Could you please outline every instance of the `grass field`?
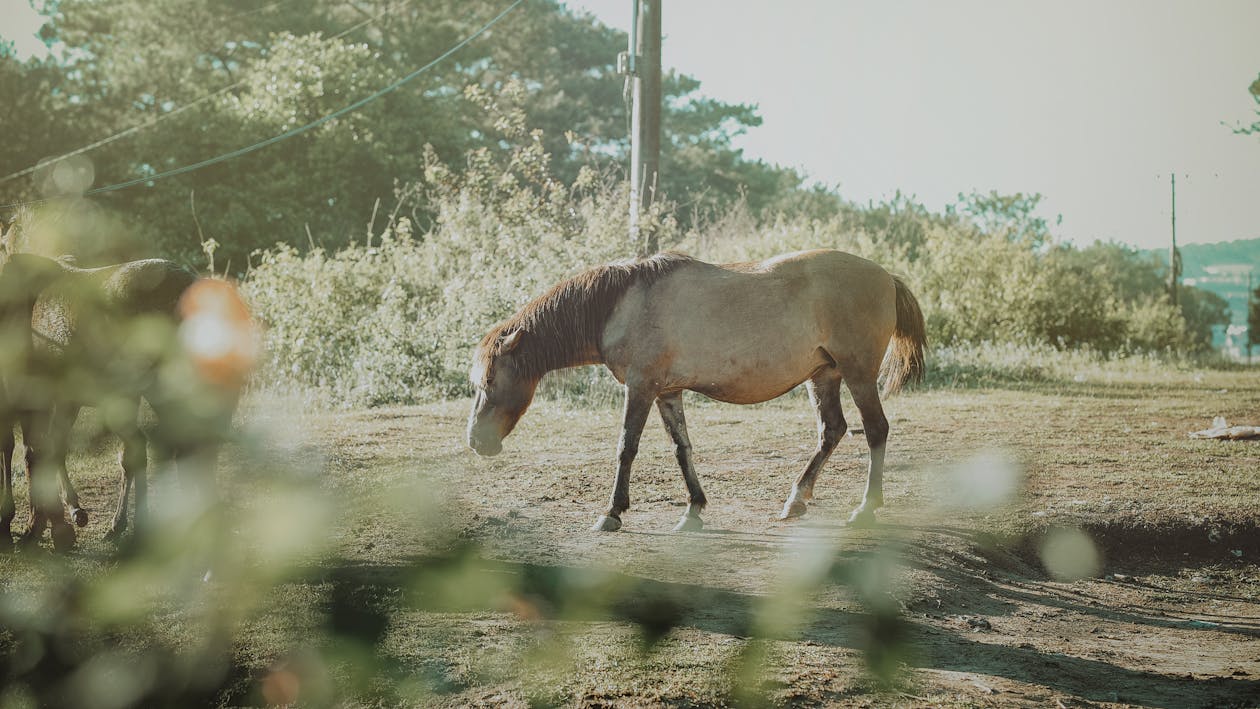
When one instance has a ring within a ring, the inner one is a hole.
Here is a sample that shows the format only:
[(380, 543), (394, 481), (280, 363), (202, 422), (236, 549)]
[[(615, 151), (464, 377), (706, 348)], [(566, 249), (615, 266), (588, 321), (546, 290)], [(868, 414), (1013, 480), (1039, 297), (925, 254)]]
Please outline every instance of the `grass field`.
[[(940, 388), (904, 394), (886, 403), (892, 425), (881, 524), (869, 530), (842, 524), (861, 494), (867, 448), (860, 434), (844, 439), (820, 480), (809, 515), (791, 523), (773, 519), (814, 445), (813, 413), (799, 394), (752, 408), (687, 399), (696, 463), (710, 501), (703, 532), (671, 534), (686, 496), (664, 429), (654, 421), (645, 431), (621, 533), (588, 532), (610, 493), (618, 410), (541, 401), (527, 414), (499, 457), (479, 460), (463, 444), (465, 402), (341, 412), (309, 410), (296, 401), (253, 401), (244, 415), (249, 446), (225, 454), (226, 495), (237, 515), (224, 544), (238, 550), (239, 569), (205, 585), (164, 546), (146, 577), (102, 539), (114, 486), (113, 443), (93, 439), (71, 469), (93, 518), (67, 560), (29, 551), (0, 557), (1, 611), (27, 621), (50, 607), (48, 587), (102, 588), (138, 597), (120, 618), (98, 610), (59, 637), (84, 637), (122, 673), (142, 676), (109, 694), (106, 665), (83, 660), (60, 696), (87, 698), (80, 706), (123, 706), (159, 686), (164, 672), (180, 672), (179, 660), (154, 659), (152, 647), (177, 659), (210, 646), (232, 662), (207, 672), (206, 700), (222, 703), (483, 706), (571, 705), (620, 706), (767, 704), (867, 706), (1258, 706), (1260, 698), (1260, 442), (1190, 440), (1216, 416), (1260, 425), (1260, 378), (1246, 372), (1150, 372), (1129, 376), (1089, 376), (988, 388)], [(0, 692), (0, 704), (19, 705), (50, 694), (35, 679)], [(29, 651), (26, 628), (0, 632), (9, 659)], [(175, 508), (177, 483), (157, 481), (154, 509)]]

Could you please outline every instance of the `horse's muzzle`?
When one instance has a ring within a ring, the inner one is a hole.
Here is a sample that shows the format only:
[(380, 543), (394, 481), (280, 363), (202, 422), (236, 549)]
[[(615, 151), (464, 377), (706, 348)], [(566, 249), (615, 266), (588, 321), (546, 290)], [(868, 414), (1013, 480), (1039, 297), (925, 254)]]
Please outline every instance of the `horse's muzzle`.
[(470, 435), (468, 439), (468, 445), (477, 455), (485, 457), (493, 457), (501, 452), (503, 447), (501, 441), (486, 441), (480, 440)]

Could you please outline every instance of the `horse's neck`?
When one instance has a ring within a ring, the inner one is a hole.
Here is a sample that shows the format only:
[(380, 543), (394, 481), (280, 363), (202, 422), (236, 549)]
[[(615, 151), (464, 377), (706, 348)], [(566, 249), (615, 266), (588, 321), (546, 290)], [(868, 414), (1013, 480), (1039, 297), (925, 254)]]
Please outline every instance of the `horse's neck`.
[(535, 368), (540, 375), (549, 371), (579, 366), (600, 364), (604, 361), (601, 354), (598, 341), (583, 342), (543, 335), (523, 346), (529, 349), (522, 353), (539, 363)]

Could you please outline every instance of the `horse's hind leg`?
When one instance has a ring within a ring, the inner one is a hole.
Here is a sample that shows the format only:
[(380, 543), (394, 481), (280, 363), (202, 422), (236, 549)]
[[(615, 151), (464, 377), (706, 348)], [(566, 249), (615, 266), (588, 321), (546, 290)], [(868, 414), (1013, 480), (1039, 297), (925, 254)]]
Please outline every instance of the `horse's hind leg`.
[(849, 523), (853, 525), (868, 525), (874, 523), (874, 510), (883, 505), (882, 482), (885, 448), (889, 430), (889, 425), (882, 408), (875, 377), (855, 382), (851, 378), (847, 384), (861, 415), (870, 452), (870, 459), (866, 486), (862, 502), (850, 515)]
[(31, 512), (27, 530), (23, 535), (23, 544), (37, 544), (45, 526), (50, 526), (54, 549), (58, 551), (68, 551), (76, 541), (75, 529), (66, 521), (59, 494), (57, 475), (49, 466), (64, 465), (66, 452), (59, 443), (68, 440), (68, 433), (54, 428), (54, 423), (59, 424), (65, 421), (48, 413), (23, 421), (26, 466), (30, 492)]
[(138, 425), (139, 402), (136, 401), (134, 410), (128, 409), (132, 417), (119, 423), (115, 431), (122, 440), (122, 449), (119, 456), (121, 468), (117, 506), (110, 529), (106, 535), (106, 540), (118, 540), (128, 527), (128, 509), (131, 490), (134, 484), (136, 501), (136, 525), (138, 534), (144, 522), (143, 518), (147, 509), (147, 442)]
[(81, 507), (77, 492), (69, 478), (66, 461), (69, 448), (69, 437), (79, 412), (79, 407), (62, 407), (54, 415), (51, 435), (59, 436), (56, 442), (58, 457), (56, 462), (62, 500), (69, 512), (73, 523), (78, 527), (85, 527), (89, 520), (87, 512)]
[(657, 399), (657, 406), (663, 422), (675, 445), (675, 454), (681, 469), (689, 493), (689, 505), (681, 521), (674, 527), (674, 531), (692, 531), (700, 529), (704, 526), (699, 514), (708, 503), (695, 471), (691, 456), (691, 446), (687, 432), (681, 392), (662, 396)]
[(812, 499), (815, 481), (838, 443), (848, 429), (841, 407), (841, 376), (838, 368), (830, 367), (815, 375), (807, 384), (807, 390), (818, 417), (818, 441), (816, 449), (806, 468), (795, 483), (789, 496), (785, 502), (780, 518), (787, 519), (803, 515), (807, 510), (807, 502)]
[(4, 419), (0, 424), (0, 473), (0, 552), (6, 552), (12, 549), (11, 525), (16, 515), (16, 508), (13, 490), (13, 475), (12, 462), (15, 449), (15, 441), (13, 433), (13, 422)]

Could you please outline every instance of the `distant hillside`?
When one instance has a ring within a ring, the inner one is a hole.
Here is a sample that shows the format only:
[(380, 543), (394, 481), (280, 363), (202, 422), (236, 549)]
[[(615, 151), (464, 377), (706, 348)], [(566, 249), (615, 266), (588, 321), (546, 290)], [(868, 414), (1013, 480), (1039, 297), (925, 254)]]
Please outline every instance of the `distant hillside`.
[[(1182, 276), (1185, 283), (1216, 293), (1229, 302), (1232, 322), (1236, 324), (1246, 324), (1247, 295), (1246, 290), (1248, 271), (1252, 274), (1253, 288), (1260, 285), (1260, 238), (1254, 238), (1209, 244), (1188, 244), (1180, 247), (1182, 259)], [(1167, 251), (1156, 249), (1149, 252), (1166, 259)]]
[(1247, 319), (1247, 280), (1249, 270), (1252, 276), (1253, 288), (1260, 284), (1260, 238), (1209, 244), (1189, 244), (1181, 247), (1183, 278), (1186, 283), (1218, 294), (1229, 302), (1232, 324), (1245, 324)]
[[(1201, 278), (1217, 275), (1207, 269), (1214, 266), (1235, 265), (1250, 266), (1254, 268), (1254, 279), (1260, 282), (1260, 238), (1254, 238), (1209, 244), (1188, 244), (1180, 247), (1182, 257), (1184, 278)], [(1245, 284), (1245, 270), (1243, 276)]]

